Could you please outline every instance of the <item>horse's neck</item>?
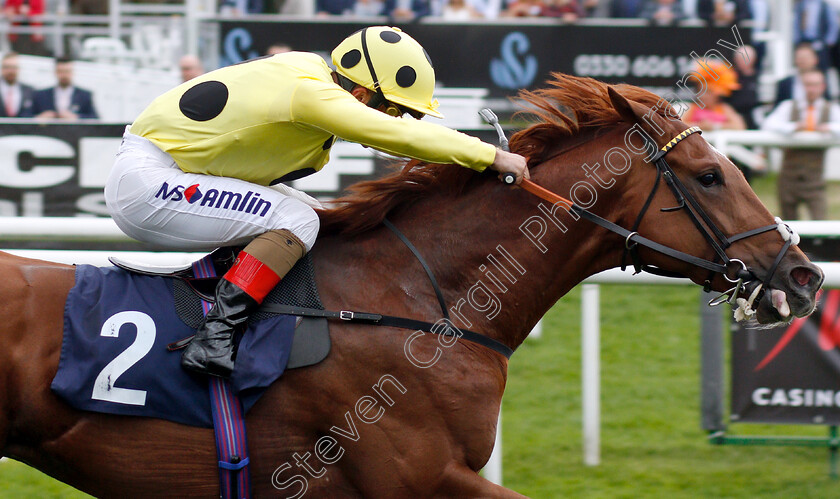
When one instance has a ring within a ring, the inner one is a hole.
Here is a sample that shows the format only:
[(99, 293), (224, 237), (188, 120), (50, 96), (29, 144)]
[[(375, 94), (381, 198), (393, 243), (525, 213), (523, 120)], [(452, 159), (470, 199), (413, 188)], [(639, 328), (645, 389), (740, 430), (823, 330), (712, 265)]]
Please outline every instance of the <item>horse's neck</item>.
[[(393, 217), (393, 222), (413, 243), (430, 265), (442, 289), (455, 325), (480, 332), (513, 347), (520, 345), (532, 327), (559, 298), (588, 276), (616, 265), (621, 257), (616, 244), (605, 244), (603, 238), (607, 236), (587, 221), (574, 219), (562, 209), (558, 209), (554, 218), (548, 212), (552, 207), (520, 189), (512, 189), (488, 182), (456, 198), (441, 199), (436, 195), (431, 195)], [(382, 310), (380, 303), (363, 304), (380, 312), (390, 314), (406, 313), (416, 318), (440, 317), (440, 308), (428, 278), (415, 258), (389, 231), (382, 229), (354, 243), (359, 258), (381, 268), (381, 275), (373, 276), (368, 285), (378, 282), (382, 289), (402, 296), (402, 310)], [(566, 166), (554, 165), (563, 172), (533, 172), (537, 182), (551, 178), (551, 186), (561, 186), (560, 194), (566, 195), (570, 186), (586, 177), (579, 165), (588, 160), (591, 165), (599, 160), (576, 155)], [(599, 189), (599, 207), (615, 206), (620, 186), (606, 190)], [(546, 233), (539, 238), (526, 235), (540, 232), (543, 227)], [(611, 218), (616, 215), (596, 209)], [(390, 297), (368, 290), (376, 296)], [(557, 224), (565, 226), (564, 233)]]

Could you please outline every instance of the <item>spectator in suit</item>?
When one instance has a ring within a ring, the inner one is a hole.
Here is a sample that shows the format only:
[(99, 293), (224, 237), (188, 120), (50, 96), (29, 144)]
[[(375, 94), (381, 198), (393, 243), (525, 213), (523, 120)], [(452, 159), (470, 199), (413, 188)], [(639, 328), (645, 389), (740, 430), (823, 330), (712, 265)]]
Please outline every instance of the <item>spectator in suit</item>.
[[(826, 184), (824, 178), (824, 170), (825, 148), (819, 147), (814, 149), (798, 148), (785, 150), (778, 182), (778, 192), (782, 218), (789, 220), (798, 219), (797, 208), (800, 203), (805, 203), (813, 220), (824, 220), (827, 215)], [(762, 122), (762, 129), (788, 135), (797, 132), (814, 132), (840, 135), (840, 107), (823, 98), (826, 86), (824, 73), (816, 67), (801, 74), (805, 98), (785, 100)]]
[(824, 71), (828, 70), (830, 63), (830, 51), (837, 42), (840, 31), (836, 10), (825, 0), (797, 0), (794, 6), (794, 19), (793, 42), (797, 44), (804, 41), (810, 42), (819, 57), (819, 66)]
[(98, 119), (94, 106), (91, 92), (72, 85), (73, 73), (73, 61), (68, 58), (58, 58), (56, 61), (55, 72), (57, 80), (57, 86), (35, 92), (33, 96), (33, 114), (38, 118), (50, 118), (70, 120), (83, 119)]
[(32, 117), (32, 99), (34, 91), (32, 87), (22, 84), (18, 81), (19, 67), (20, 69), (18, 54), (10, 51), (3, 56), (0, 69), (0, 117), (14, 118), (17, 117)]
[[(791, 99), (802, 100), (805, 95), (803, 86), (801, 80), (801, 74), (819, 67), (819, 62), (818, 54), (813, 48), (810, 42), (800, 42), (796, 47), (794, 53), (794, 63), (796, 70), (794, 74), (777, 82), (776, 96), (774, 106), (778, 106), (783, 101)], [(826, 89), (825, 99), (829, 99), (831, 97)]]

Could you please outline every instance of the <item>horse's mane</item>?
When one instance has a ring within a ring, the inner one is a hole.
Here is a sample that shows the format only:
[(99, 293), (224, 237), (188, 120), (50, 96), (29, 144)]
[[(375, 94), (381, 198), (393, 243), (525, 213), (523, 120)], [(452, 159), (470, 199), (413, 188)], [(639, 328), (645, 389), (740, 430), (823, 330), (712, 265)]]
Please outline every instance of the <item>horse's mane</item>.
[[(593, 79), (577, 77), (560, 73), (552, 73), (552, 79), (548, 81), (549, 87), (533, 91), (521, 90), (517, 98), (526, 109), (517, 113), (534, 123), (511, 136), (510, 150), (529, 158), (529, 167), (537, 164), (560, 142), (572, 137), (606, 127), (613, 127), (623, 120), (612, 104), (608, 94), (609, 85)], [(348, 188), (349, 194), (333, 201), (335, 208), (319, 210), (322, 234), (357, 234), (378, 226), (387, 215), (396, 209), (419, 199), (431, 192), (447, 195), (459, 195), (481, 182), (482, 177), (469, 169), (443, 165), (421, 163), (410, 168), (403, 168), (380, 179), (360, 182)], [(611, 86), (627, 99), (653, 108), (660, 97), (641, 88), (624, 84)]]

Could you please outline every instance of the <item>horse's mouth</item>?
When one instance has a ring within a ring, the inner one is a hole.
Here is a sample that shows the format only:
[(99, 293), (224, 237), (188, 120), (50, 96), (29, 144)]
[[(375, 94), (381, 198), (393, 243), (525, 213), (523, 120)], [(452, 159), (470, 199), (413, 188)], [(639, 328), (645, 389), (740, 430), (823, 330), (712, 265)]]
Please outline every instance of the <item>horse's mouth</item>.
[[(813, 312), (816, 306), (816, 300), (813, 294), (794, 289), (787, 291), (773, 287), (767, 288), (761, 288), (752, 303), (756, 321), (762, 325), (783, 324), (791, 322), (794, 318), (806, 316)], [(760, 283), (754, 282), (746, 286), (745, 294), (751, 295)]]
[(787, 323), (791, 321), (794, 316), (791, 312), (791, 308), (786, 293), (780, 289), (771, 289), (767, 290), (762, 290), (756, 301), (757, 305), (754, 308), (756, 312), (756, 319), (760, 324)]

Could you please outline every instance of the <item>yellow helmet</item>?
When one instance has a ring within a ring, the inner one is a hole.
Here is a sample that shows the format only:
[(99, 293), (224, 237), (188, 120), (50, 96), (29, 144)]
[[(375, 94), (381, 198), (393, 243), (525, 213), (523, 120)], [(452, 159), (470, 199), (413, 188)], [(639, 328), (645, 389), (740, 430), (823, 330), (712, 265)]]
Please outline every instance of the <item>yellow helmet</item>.
[(419, 43), (398, 28), (383, 26), (376, 26), (363, 29), (349, 36), (334, 49), (331, 56), (337, 72), (359, 85), (382, 94), (389, 101), (421, 113), (443, 118), (442, 114), (436, 110), (440, 103), (433, 97), (435, 81), (434, 71), (429, 56)]

